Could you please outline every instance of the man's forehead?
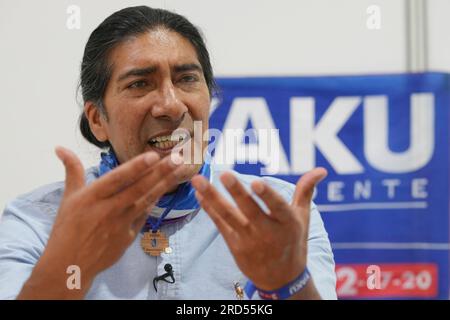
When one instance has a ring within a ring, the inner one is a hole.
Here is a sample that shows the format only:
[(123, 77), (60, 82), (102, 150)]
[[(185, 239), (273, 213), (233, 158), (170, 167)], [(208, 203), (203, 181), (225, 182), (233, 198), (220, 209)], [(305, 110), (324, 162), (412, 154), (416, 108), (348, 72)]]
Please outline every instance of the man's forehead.
[(191, 64), (200, 64), (198, 60), (196, 51), (190, 42), (176, 32), (164, 31), (168, 34), (164, 37), (159, 33), (152, 31), (136, 37), (131, 38), (118, 45), (111, 53), (110, 57), (110, 61), (116, 72), (122, 73), (135, 68), (146, 68), (151, 67), (160, 68), (167, 65), (172, 69), (177, 66)]

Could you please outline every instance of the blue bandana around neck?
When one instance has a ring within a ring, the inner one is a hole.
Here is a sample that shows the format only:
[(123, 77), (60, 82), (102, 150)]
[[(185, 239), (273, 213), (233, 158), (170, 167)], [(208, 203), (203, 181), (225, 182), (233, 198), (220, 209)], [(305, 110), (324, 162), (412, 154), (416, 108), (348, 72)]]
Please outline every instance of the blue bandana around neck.
[[(175, 192), (162, 196), (152, 210), (151, 216), (150, 216), (146, 224), (150, 225), (152, 230), (156, 232), (164, 220), (169, 220), (183, 217), (191, 213), (200, 207), (200, 206), (195, 196), (195, 190), (190, 182), (190, 181), (180, 184)], [(102, 152), (99, 168), (99, 176), (101, 176), (112, 170), (119, 165), (117, 158), (113, 150), (111, 149), (107, 152)], [(209, 180), (211, 175), (209, 159), (207, 156), (199, 172), (199, 173)]]

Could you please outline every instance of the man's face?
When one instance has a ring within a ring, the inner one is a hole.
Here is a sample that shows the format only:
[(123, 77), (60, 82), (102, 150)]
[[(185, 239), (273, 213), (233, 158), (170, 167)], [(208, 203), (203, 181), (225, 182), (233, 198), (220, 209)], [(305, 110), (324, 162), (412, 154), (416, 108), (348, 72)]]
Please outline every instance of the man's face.
[[(169, 155), (175, 142), (157, 142), (166, 139), (176, 129), (185, 129), (193, 136), (194, 121), (202, 121), (202, 135), (208, 128), (210, 97), (207, 85), (195, 50), (191, 43), (176, 32), (160, 29), (156, 29), (123, 42), (112, 51), (108, 59), (112, 66), (112, 73), (103, 99), (108, 119), (98, 113), (98, 109), (86, 103), (85, 110), (95, 136), (101, 141), (109, 140), (112, 145), (120, 163), (127, 161), (139, 154), (151, 150), (158, 152), (163, 157)], [(188, 180), (199, 170), (201, 164), (184, 165), (181, 182)], [(202, 151), (205, 144), (200, 141), (201, 146), (197, 145)], [(196, 143), (191, 143), (192, 154)]]

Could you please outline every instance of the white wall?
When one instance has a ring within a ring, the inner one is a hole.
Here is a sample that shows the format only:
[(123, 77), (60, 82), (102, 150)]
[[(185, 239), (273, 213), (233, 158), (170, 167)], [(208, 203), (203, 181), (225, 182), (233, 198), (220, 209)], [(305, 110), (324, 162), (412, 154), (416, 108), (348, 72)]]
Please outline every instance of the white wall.
[[(89, 34), (106, 16), (119, 9), (131, 5), (144, 4), (173, 10), (186, 16), (204, 31), (217, 76), (258, 75), (296, 75), (406, 72), (406, 58), (404, 0), (270, 0), (195, 0), (139, 1), (112, 0), (106, 1), (68, 0), (0, 0), (0, 138), (1, 154), (0, 177), (0, 209), (13, 197), (41, 185), (64, 178), (64, 169), (52, 152), (56, 145), (63, 145), (76, 151), (87, 166), (97, 163), (97, 150), (82, 140), (77, 128), (77, 118), (81, 109), (75, 102), (75, 92), (82, 53)], [(450, 43), (448, 33), (450, 21), (446, 16), (450, 8), (450, 0), (430, 0), (430, 60), (429, 65), (434, 70), (450, 70)], [(66, 29), (67, 7), (73, 3), (81, 8), (81, 30)], [(381, 10), (381, 30), (369, 30), (366, 25), (368, 5), (378, 5)]]
[(450, 72), (450, 0), (428, 0), (428, 61), (429, 69), (436, 71), (441, 71)]

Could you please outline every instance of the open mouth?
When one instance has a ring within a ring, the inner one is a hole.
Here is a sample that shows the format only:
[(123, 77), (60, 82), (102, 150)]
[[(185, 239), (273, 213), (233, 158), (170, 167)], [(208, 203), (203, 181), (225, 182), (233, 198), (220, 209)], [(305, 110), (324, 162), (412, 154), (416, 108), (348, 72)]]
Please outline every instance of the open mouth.
[(159, 135), (161, 136), (154, 137), (149, 140), (148, 143), (152, 148), (161, 150), (162, 151), (168, 151), (172, 149), (176, 146), (178, 145), (182, 145), (183, 143), (189, 139), (189, 135), (186, 133), (178, 133), (180, 134)]

